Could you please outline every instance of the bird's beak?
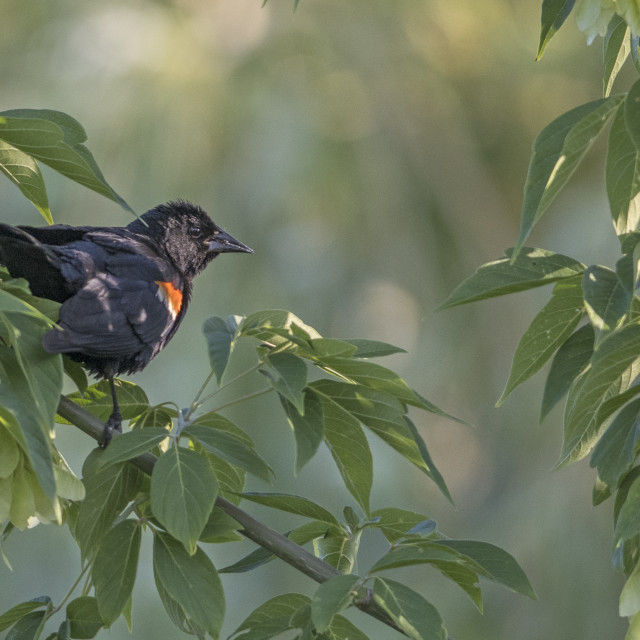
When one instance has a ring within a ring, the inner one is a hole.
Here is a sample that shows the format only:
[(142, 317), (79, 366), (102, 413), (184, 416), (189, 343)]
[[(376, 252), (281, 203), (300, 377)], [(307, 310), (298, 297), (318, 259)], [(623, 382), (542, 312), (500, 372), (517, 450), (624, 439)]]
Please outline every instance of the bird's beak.
[(238, 252), (253, 253), (253, 250), (224, 231), (221, 230), (216, 233), (212, 240), (208, 241), (208, 251), (213, 253), (234, 252)]

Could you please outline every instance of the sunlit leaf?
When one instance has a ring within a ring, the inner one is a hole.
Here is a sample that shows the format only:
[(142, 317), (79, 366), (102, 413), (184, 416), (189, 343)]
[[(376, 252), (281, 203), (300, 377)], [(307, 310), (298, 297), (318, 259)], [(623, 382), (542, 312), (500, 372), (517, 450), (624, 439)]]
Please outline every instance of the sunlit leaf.
[(622, 66), (629, 55), (631, 48), (629, 40), (629, 35), (630, 31), (625, 21), (620, 16), (615, 15), (608, 26), (606, 35), (603, 42), (604, 48), (603, 54), (605, 66), (603, 81), (603, 94), (605, 98), (609, 96), (611, 91), (612, 86)]
[(540, 38), (536, 60), (539, 60), (542, 56), (547, 45), (550, 40), (560, 28), (572, 10), (576, 0), (543, 0), (542, 7)]

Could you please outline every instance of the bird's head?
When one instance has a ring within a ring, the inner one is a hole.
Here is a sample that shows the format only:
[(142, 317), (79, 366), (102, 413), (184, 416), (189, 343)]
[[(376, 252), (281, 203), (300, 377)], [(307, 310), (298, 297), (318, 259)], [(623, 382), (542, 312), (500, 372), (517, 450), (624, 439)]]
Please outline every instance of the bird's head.
[(252, 249), (234, 238), (216, 225), (202, 208), (186, 201), (179, 200), (160, 205), (142, 215), (141, 218), (128, 225), (128, 229), (152, 239), (158, 244), (182, 274), (191, 279), (204, 269), (211, 260), (221, 253), (234, 252), (254, 253)]

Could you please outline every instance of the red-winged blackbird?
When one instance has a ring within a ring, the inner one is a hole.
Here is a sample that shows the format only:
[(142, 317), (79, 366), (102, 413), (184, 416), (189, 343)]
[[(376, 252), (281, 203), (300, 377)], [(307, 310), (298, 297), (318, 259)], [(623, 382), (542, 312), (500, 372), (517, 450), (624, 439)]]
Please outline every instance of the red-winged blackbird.
[(106, 424), (101, 445), (107, 446), (114, 429), (121, 430), (121, 418), (113, 379), (115, 375), (140, 371), (172, 338), (184, 316), (192, 293), (192, 280), (218, 254), (226, 252), (254, 252), (250, 248), (232, 237), (217, 226), (200, 207), (184, 201), (177, 201), (158, 206), (124, 227), (76, 227), (61, 225), (38, 227), (0, 225), (0, 263), (6, 266), (12, 277), (21, 277), (27, 280), (34, 295), (60, 302), (59, 327), (46, 333), (43, 339), (44, 349), (51, 353), (64, 353), (87, 368), (91, 373), (109, 380), (113, 401), (113, 411)]

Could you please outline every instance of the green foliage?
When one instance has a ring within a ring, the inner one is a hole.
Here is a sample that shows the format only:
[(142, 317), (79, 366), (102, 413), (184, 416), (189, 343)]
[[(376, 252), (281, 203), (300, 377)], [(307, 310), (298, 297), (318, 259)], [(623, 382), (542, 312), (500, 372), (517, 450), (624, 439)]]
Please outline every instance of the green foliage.
[[(457, 287), (443, 306), (448, 307), (556, 281), (550, 300), (535, 317), (517, 347), (508, 381), (499, 403), (551, 359), (540, 414), (544, 419), (560, 399), (566, 397), (563, 445), (558, 465), (565, 465), (591, 455), (591, 464), (598, 472), (593, 493), (594, 505), (615, 494), (614, 524), (615, 560), (628, 578), (620, 596), (620, 614), (630, 618), (630, 637), (636, 637), (640, 610), (639, 518), (640, 508), (639, 447), (640, 394), (640, 301), (638, 297), (640, 240), (640, 79), (626, 93), (611, 95), (612, 85), (630, 53), (637, 67), (639, 18), (631, 9), (632, 3), (593, 3), (592, 21), (579, 23), (592, 38), (597, 32), (604, 36), (604, 58), (603, 99), (581, 105), (558, 117), (536, 139), (526, 182), (520, 232), (515, 249), (506, 258), (484, 265)], [(565, 268), (543, 270), (536, 257), (544, 257), (545, 262), (558, 260), (557, 255), (541, 249), (520, 248), (530, 232), (581, 163), (595, 139), (610, 124), (606, 160), (606, 189), (614, 231), (619, 238), (621, 256), (613, 266), (582, 265), (568, 256), (561, 256)], [(572, 10), (574, 2), (544, 1), (539, 55)], [(464, 543), (454, 541), (453, 548)]]
[[(422, 514), (391, 508), (370, 511), (374, 463), (367, 433), (373, 434), (435, 484), (450, 501), (451, 497), (421, 434), (409, 416), (410, 409), (446, 417), (446, 413), (414, 391), (395, 371), (369, 360), (404, 351), (390, 344), (362, 339), (349, 340), (327, 339), (289, 311), (269, 310), (249, 315), (207, 319), (203, 328), (212, 370), (189, 407), (178, 412), (170, 402), (153, 407), (141, 387), (120, 379), (116, 383), (121, 413), (131, 426), (104, 450), (96, 449), (86, 458), (79, 483), (50, 440), (54, 422), (69, 423), (56, 412), (62, 380), (62, 357), (44, 354), (40, 340), (58, 310), (32, 297), (23, 283), (4, 276), (0, 284), (0, 333), (6, 342), (0, 346), (0, 364), (12, 362), (3, 369), (2, 385), (10, 385), (12, 395), (0, 391), (0, 515), (21, 529), (33, 518), (66, 523), (77, 542), (82, 558), (81, 574), (90, 577), (81, 595), (70, 601), (56, 637), (90, 638), (122, 616), (129, 621), (142, 535), (153, 534), (153, 567), (158, 596), (173, 623), (185, 633), (218, 639), (224, 615), (224, 595), (218, 572), (202, 546), (236, 541), (241, 527), (224, 505), (243, 501), (294, 515), (303, 521), (285, 534), (301, 555), (308, 544), (324, 571), (321, 585), (312, 598), (291, 594), (266, 601), (237, 629), (234, 638), (268, 638), (290, 629), (299, 629), (305, 638), (365, 638), (340, 612), (353, 605), (365, 609), (412, 638), (446, 637), (438, 610), (417, 592), (381, 574), (400, 566), (434, 565), (444, 577), (457, 583), (481, 609), (480, 576), (529, 596), (534, 593), (516, 562), (505, 552), (485, 543), (450, 540), (438, 532), (434, 521)], [(295, 469), (299, 472), (323, 444), (330, 450), (338, 473), (362, 514), (349, 504), (340, 518), (307, 497), (271, 492), (244, 492), (247, 472), (267, 484), (276, 480), (273, 470), (256, 449), (248, 434), (217, 410), (203, 412), (203, 406), (236, 380), (249, 375), (268, 385), (231, 402), (246, 401), (265, 393), (276, 393), (283, 409), (283, 426), (288, 423), (295, 436)], [(0, 624), (14, 627), (16, 637), (37, 637), (60, 608), (45, 600), (19, 604), (0, 617)], [(112, 410), (107, 382), (87, 385), (86, 377), (68, 362), (65, 370), (80, 389), (67, 397), (97, 419), (105, 420)], [(553, 256), (527, 257), (534, 280), (569, 277), (569, 282), (578, 282), (575, 272), (585, 266)], [(372, 530), (381, 530), (389, 545), (367, 576), (355, 574), (362, 537)], [(249, 572), (281, 554), (277, 545), (257, 539), (261, 546), (221, 572)], [(244, 344), (253, 349), (255, 361), (245, 372), (222, 384), (232, 354)], [(150, 479), (134, 465), (144, 459)], [(424, 554), (424, 545), (439, 549), (433, 557)], [(533, 286), (528, 273), (517, 286)], [(216, 380), (218, 389), (207, 390)]]

